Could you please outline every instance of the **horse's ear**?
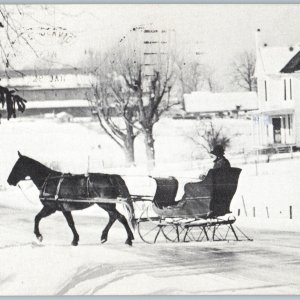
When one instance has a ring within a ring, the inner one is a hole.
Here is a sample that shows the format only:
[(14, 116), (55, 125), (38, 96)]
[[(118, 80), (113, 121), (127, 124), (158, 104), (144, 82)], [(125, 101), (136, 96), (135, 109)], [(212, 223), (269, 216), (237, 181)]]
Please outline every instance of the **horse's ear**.
[(19, 157), (22, 157), (22, 155), (18, 150), (18, 153)]

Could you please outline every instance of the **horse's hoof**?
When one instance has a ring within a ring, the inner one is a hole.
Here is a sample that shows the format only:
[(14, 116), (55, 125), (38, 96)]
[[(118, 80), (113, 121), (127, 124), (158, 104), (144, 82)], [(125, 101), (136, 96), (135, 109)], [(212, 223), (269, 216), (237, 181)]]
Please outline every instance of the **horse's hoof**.
[(131, 239), (127, 239), (125, 243), (126, 244), (130, 246), (132, 246), (132, 240)]
[(41, 235), (37, 236), (36, 236), (38, 241), (41, 242), (43, 241), (43, 236)]
[(101, 239), (101, 244), (105, 244), (103, 243), (107, 242), (107, 239), (105, 238), (103, 239)]
[(72, 241), (71, 245), (72, 243), (72, 246), (78, 246), (78, 241)]

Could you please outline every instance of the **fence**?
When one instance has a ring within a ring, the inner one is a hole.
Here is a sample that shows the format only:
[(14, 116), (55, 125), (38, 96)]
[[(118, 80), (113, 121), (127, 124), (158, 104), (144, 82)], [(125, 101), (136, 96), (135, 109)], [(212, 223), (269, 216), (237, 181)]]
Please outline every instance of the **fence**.
[(247, 208), (247, 204), (243, 201), (243, 203), (242, 208), (238, 207), (240, 208), (235, 209), (234, 213), (239, 217), (243, 216), (247, 218), (257, 218), (259, 213), (259, 218), (272, 219), (277, 219), (280, 217), (284, 219), (288, 219), (293, 220), (293, 219), (300, 220), (298, 216), (299, 216), (299, 212), (295, 209), (293, 205), (287, 205), (280, 209), (268, 205), (263, 207), (260, 207), (260, 209), (256, 206), (251, 206)]

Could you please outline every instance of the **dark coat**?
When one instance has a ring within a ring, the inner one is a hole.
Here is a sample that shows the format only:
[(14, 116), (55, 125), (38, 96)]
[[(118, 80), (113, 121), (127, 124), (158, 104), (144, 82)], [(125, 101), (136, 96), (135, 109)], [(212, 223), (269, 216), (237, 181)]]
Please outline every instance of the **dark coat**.
[(230, 168), (231, 166), (229, 161), (223, 156), (222, 157), (218, 157), (214, 160), (214, 164), (213, 169), (224, 168)]

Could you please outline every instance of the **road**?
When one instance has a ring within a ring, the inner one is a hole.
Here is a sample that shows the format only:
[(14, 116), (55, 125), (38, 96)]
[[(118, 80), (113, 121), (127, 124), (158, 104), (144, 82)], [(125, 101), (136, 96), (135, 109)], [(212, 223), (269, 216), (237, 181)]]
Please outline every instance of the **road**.
[(16, 209), (1, 207), (0, 229), (1, 233), (0, 246), (0, 295), (109, 295), (114, 294), (129, 295), (154, 295), (221, 294), (225, 295), (244, 294), (300, 294), (300, 232), (283, 232), (270, 230), (243, 228), (248, 234), (254, 238), (254, 242), (210, 242), (177, 244), (169, 243), (161, 243), (150, 245), (143, 243), (137, 235), (133, 247), (125, 245), (125, 232), (119, 224), (115, 224), (110, 233), (108, 243), (99, 245), (99, 237), (107, 220), (102, 216), (90, 215), (84, 212), (75, 213), (74, 217), (80, 237), (79, 247), (70, 246), (72, 235), (62, 215), (58, 213), (42, 221), (41, 230), (44, 236), (43, 244), (36, 243), (32, 232), (33, 228), (34, 211)]

